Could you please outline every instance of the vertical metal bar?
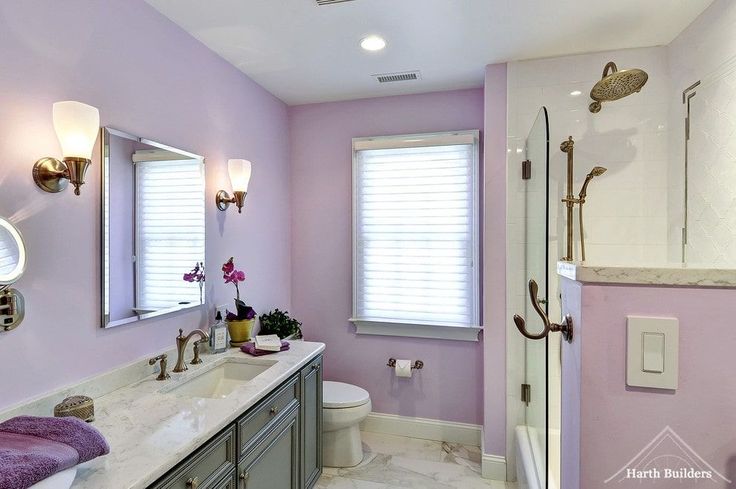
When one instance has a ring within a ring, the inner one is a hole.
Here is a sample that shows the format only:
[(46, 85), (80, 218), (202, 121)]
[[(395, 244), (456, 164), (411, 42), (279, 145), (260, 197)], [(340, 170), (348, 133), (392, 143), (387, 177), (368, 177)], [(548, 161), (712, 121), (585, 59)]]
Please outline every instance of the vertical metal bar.
[(689, 189), (688, 177), (689, 161), (689, 142), (691, 131), (691, 106), (690, 101), (697, 93), (694, 89), (700, 85), (701, 81), (699, 80), (683, 90), (682, 98), (683, 102), (686, 106), (685, 127), (685, 144), (684, 167), (684, 214), (682, 235), (681, 258), (682, 263), (686, 263), (686, 253), (688, 222), (688, 211)]

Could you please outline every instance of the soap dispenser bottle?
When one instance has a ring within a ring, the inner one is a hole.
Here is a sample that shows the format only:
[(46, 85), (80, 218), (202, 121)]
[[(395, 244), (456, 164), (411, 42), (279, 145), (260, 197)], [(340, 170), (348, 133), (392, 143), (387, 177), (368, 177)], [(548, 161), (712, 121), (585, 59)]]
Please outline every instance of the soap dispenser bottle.
[(227, 350), (228, 338), (228, 333), (227, 326), (222, 318), (221, 312), (217, 311), (214, 324), (210, 327), (210, 349), (211, 353), (222, 353)]

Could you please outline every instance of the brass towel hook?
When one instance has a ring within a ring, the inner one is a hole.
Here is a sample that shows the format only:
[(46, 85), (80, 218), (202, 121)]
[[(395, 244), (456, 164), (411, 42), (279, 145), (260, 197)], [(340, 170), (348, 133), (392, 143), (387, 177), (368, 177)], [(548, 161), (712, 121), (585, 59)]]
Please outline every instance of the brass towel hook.
[(573, 339), (573, 321), (571, 315), (566, 315), (563, 320), (562, 324), (551, 323), (546, 313), (541, 306), (538, 297), (538, 285), (535, 280), (530, 280), (528, 286), (530, 295), (530, 299), (533, 307), (544, 323), (544, 327), (543, 331), (537, 334), (530, 333), (526, 330), (524, 318), (519, 315), (514, 315), (514, 321), (521, 334), (527, 338), (534, 340), (544, 339), (551, 332), (561, 332), (564, 339), (570, 344)]

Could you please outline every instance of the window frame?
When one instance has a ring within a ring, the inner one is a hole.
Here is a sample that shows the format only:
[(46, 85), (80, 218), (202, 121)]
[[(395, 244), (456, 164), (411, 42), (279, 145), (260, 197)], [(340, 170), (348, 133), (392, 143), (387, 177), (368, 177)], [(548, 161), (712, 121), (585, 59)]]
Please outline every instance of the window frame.
[[(355, 325), (357, 334), (412, 337), (468, 341), (478, 341), (479, 332), (482, 331), (481, 236), (481, 207), (480, 130), (458, 131), (352, 138), (352, 196), (352, 315), (349, 321)], [(358, 168), (358, 152), (362, 150), (439, 146), (459, 143), (472, 144), (473, 149), (472, 166), (472, 200), (473, 220), (471, 229), (472, 233), (472, 325), (451, 325), (435, 322), (417, 320), (409, 321), (394, 319), (380, 319), (359, 317), (357, 313), (358, 309), (358, 204), (357, 200)]]

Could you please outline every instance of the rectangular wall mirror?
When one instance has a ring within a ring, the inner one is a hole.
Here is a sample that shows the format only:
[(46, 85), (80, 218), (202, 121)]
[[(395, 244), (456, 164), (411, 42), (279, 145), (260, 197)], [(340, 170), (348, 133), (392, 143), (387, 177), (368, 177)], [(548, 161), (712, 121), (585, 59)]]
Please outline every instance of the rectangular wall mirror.
[(186, 282), (183, 275), (205, 261), (205, 177), (203, 157), (110, 128), (102, 128), (102, 328), (109, 328), (197, 306), (204, 303), (204, 291), (197, 282)]

